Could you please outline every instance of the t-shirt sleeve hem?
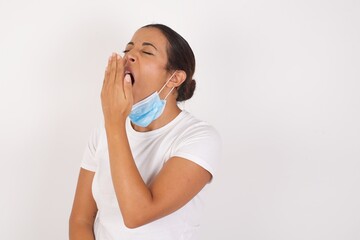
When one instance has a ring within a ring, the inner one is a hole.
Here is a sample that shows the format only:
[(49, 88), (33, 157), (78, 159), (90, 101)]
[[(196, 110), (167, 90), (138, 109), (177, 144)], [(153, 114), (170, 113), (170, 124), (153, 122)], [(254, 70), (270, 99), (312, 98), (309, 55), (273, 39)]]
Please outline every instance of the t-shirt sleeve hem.
[(85, 163), (84, 162), (80, 164), (81, 168), (94, 172), (96, 171), (96, 167), (93, 166)]
[(211, 166), (205, 161), (201, 158), (195, 156), (188, 153), (184, 153), (178, 152), (172, 156), (175, 157), (180, 157), (186, 159), (195, 163), (202, 167), (209, 172), (212, 176), (212, 177), (209, 183), (213, 180), (214, 176), (215, 175), (216, 175), (215, 169)]

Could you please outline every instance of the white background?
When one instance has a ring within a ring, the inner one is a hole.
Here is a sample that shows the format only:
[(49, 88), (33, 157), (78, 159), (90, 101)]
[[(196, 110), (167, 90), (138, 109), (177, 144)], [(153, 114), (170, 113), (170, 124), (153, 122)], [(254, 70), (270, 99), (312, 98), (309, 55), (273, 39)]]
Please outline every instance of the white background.
[(196, 78), (198, 86), (193, 99), (182, 106), (199, 118), (208, 121), (217, 128), (223, 139), (224, 147), (218, 177), (209, 188), (208, 203), (201, 234), (202, 240), (237, 239), (253, 240), (342, 239), (351, 240), (360, 239), (360, 78), (360, 1), (341, 0), (271, 1), (85, 1), (62, 0), (56, 1), (0, 1), (0, 161), (0, 239), (67, 240), (69, 217), (83, 150), (91, 132), (101, 118), (100, 90), (108, 56), (114, 51), (121, 52), (137, 28), (149, 23), (163, 23), (170, 26), (186, 38), (194, 50), (197, 60)]

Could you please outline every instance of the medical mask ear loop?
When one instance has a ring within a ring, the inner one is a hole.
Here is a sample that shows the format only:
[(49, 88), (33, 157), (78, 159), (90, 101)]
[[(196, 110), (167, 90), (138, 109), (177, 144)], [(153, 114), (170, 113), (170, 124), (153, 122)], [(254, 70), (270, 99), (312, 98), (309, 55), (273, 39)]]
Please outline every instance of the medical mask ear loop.
[(159, 117), (162, 113), (165, 107), (166, 101), (166, 99), (170, 94), (175, 87), (172, 88), (163, 100), (160, 99), (159, 94), (162, 91), (166, 85), (172, 78), (176, 72), (176, 70), (160, 90), (159, 92), (155, 92), (154, 93), (138, 103), (135, 107), (135, 108), (138, 107), (138, 110), (134, 112), (134, 105), (129, 115), (130, 120), (135, 124), (142, 127), (146, 127), (153, 121)]
[[(172, 78), (175, 74), (177, 72), (175, 71), (171, 76), (160, 90), (158, 93), (160, 94), (160, 92), (164, 89), (167, 84)], [(166, 100), (167, 98), (173, 90), (175, 87), (173, 87), (165, 97), (163, 100)]]

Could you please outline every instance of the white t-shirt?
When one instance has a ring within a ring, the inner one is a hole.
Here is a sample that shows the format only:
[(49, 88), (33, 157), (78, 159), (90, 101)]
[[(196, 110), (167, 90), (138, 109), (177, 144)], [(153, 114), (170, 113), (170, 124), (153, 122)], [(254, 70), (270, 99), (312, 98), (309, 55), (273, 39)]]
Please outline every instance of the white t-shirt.
[[(92, 192), (97, 205), (98, 211), (94, 226), (94, 232), (97, 240), (195, 240), (195, 234), (200, 224), (200, 219), (204, 201), (203, 196), (205, 187), (196, 196), (180, 209), (162, 218), (137, 228), (129, 229), (124, 224), (111, 179), (106, 133), (103, 123), (93, 133), (85, 150), (81, 167), (95, 173), (92, 185)], [(216, 166), (220, 160), (221, 150), (221, 140), (219, 135), (213, 127), (206, 123), (196, 119), (186, 111), (182, 111), (176, 118), (166, 125), (158, 129), (147, 132), (138, 132), (133, 129), (128, 118), (126, 124), (126, 129), (131, 150), (138, 169), (145, 183), (149, 184), (161, 169), (165, 162), (172, 157), (176, 156), (191, 160), (210, 172), (214, 179)]]

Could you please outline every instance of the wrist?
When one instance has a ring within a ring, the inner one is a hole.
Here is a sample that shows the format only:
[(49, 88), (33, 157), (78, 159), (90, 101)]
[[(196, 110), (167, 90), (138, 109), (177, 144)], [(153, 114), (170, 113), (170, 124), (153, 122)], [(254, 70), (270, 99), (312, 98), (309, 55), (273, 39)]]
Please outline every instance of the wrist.
[(118, 121), (106, 121), (105, 119), (105, 123), (104, 125), (107, 132), (118, 132), (124, 129), (125, 129), (126, 122), (125, 118), (124, 120)]

